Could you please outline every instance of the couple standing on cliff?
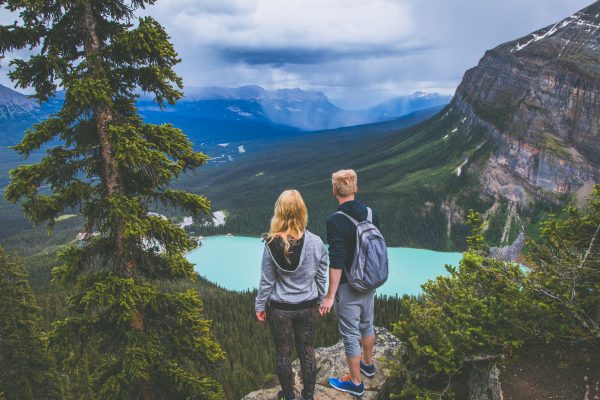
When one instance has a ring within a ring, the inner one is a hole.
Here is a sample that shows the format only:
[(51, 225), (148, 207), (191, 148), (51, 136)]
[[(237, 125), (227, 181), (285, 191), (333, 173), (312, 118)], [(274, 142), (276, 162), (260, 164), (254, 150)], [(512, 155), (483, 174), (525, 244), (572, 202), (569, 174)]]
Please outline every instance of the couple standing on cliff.
[[(261, 276), (255, 307), (257, 320), (269, 322), (276, 349), (277, 374), (282, 388), (278, 395), (278, 400), (295, 400), (294, 377), (292, 370), (292, 351), (294, 344), (299, 355), (303, 385), (302, 400), (313, 400), (317, 373), (314, 347), (320, 316), (326, 315), (333, 308), (337, 315), (339, 330), (343, 340), (349, 371), (345, 378), (330, 377), (329, 384), (336, 389), (361, 398), (365, 391), (360, 374), (372, 379), (376, 373), (373, 358), (375, 339), (373, 322), (375, 289), (387, 280), (387, 255), (383, 238), (379, 232), (379, 220), (377, 214), (354, 198), (358, 190), (356, 173), (352, 170), (341, 170), (332, 175), (333, 194), (339, 203), (337, 211), (328, 218), (326, 226), (329, 256), (321, 238), (307, 230), (307, 210), (299, 191), (285, 190), (276, 201), (269, 232), (266, 236)], [(329, 287), (326, 293), (326, 277), (329, 257)]]

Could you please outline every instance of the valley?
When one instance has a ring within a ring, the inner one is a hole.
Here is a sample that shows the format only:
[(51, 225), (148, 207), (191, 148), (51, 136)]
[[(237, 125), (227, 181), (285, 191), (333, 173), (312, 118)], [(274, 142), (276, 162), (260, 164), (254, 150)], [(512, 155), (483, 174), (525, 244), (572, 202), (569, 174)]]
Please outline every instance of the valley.
[[(487, 236), (492, 246), (506, 245), (517, 239), (520, 230), (535, 237), (537, 223), (546, 215), (590, 193), (591, 182), (600, 182), (600, 118), (599, 109), (600, 77), (597, 73), (600, 62), (600, 3), (595, 3), (574, 15), (525, 37), (501, 45), (487, 52), (477, 66), (467, 71), (450, 104), (431, 119), (412, 127), (361, 126), (329, 133), (316, 133), (293, 139), (284, 147), (253, 156), (226, 170), (203, 170), (198, 177), (186, 177), (181, 183), (183, 187), (208, 193), (216, 206), (231, 211), (231, 232), (256, 235), (264, 230), (272, 202), (281, 190), (292, 186), (299, 189), (308, 200), (315, 232), (321, 234), (325, 231), (322, 222), (335, 206), (328, 193), (329, 175), (340, 168), (355, 168), (358, 172), (362, 198), (383, 214), (383, 230), (392, 245), (448, 250), (464, 248), (465, 216), (470, 208), (487, 215)], [(512, 210), (503, 217), (496, 210), (499, 203), (502, 210)], [(381, 133), (375, 141), (372, 137), (374, 129)]]
[[(599, 262), (600, 178), (600, 0), (574, 15), (487, 51), (476, 66), (466, 71), (453, 97), (416, 92), (361, 110), (345, 110), (332, 103), (323, 92), (297, 89), (265, 89), (259, 86), (189, 88), (180, 103), (162, 108), (146, 96), (128, 93), (140, 116), (118, 103), (115, 114), (127, 122), (118, 130), (88, 125), (105, 107), (88, 108), (87, 97), (72, 111), (77, 118), (55, 135), (25, 161), (8, 148), (21, 141), (25, 129), (55, 113), (64, 105), (64, 92), (40, 106), (11, 89), (0, 88), (0, 190), (9, 184), (9, 169), (39, 162), (46, 150), (59, 145), (69, 155), (56, 161), (57, 171), (49, 168), (20, 176), (17, 205), (0, 198), (0, 247), (0, 261), (12, 268), (24, 263), (19, 276), (32, 287), (30, 314), (37, 318), (40, 348), (56, 358), (57, 381), (70, 398), (90, 398), (100, 374), (116, 399), (129, 397), (121, 393), (167, 387), (175, 393), (198, 376), (214, 378), (215, 398), (239, 398), (252, 390), (274, 384), (275, 354), (266, 324), (258, 324), (253, 314), (256, 274), (235, 273), (240, 267), (258, 267), (261, 243), (256, 238), (267, 230), (277, 196), (287, 188), (299, 189), (308, 207), (308, 229), (324, 238), (326, 219), (338, 206), (331, 192), (331, 172), (348, 167), (358, 171), (359, 199), (377, 210), (392, 259), (410, 262), (411, 277), (397, 276), (391, 289), (376, 298), (376, 325), (390, 329), (406, 348), (393, 364), (394, 390), (403, 392), (404, 398), (445, 398), (452, 392), (465, 399), (474, 374), (482, 375), (484, 399), (502, 398), (499, 371), (509, 371), (507, 393), (519, 400), (519, 390), (533, 390), (575, 365), (565, 380), (582, 394), (592, 367), (600, 339)], [(339, 340), (333, 315), (323, 318), (317, 346), (330, 346)], [(130, 371), (120, 358), (125, 352), (134, 366), (143, 365), (123, 388), (110, 379)], [(150, 124), (173, 124), (191, 139), (167, 128), (155, 135), (141, 121)], [(547, 351), (556, 365), (548, 366), (542, 379), (534, 376)], [(91, 350), (80, 355), (68, 341), (81, 346), (84, 335)], [(31, 223), (20, 208), (25, 204), (25, 211), (52, 226)], [(103, 128), (113, 153), (97, 137)], [(203, 158), (192, 150), (204, 151), (211, 159), (197, 169)], [(233, 256), (228, 268), (222, 267), (222, 253)], [(106, 106), (104, 96), (92, 90), (90, 96)], [(202, 254), (219, 241), (211, 260)], [(228, 287), (224, 275), (243, 286)], [(26, 297), (9, 295), (2, 305)], [(205, 265), (217, 274), (202, 278)], [(61, 262), (55, 256), (72, 244)], [(531, 369), (515, 379), (522, 364)], [(564, 356), (583, 353), (585, 361)], [(53, 185), (62, 196), (49, 197)], [(193, 250), (198, 238), (207, 246)], [(442, 261), (457, 266), (442, 270)], [(544, 351), (526, 360), (527, 352)], [(155, 398), (169, 398), (167, 389)], [(161, 31), (148, 20), (151, 32)], [(169, 47), (167, 35), (158, 40)], [(564, 207), (585, 204), (582, 210)], [(122, 86), (136, 87), (133, 79)]]
[(451, 134), (462, 122), (443, 111), (436, 116), (408, 127), (393, 123), (341, 129), (335, 132), (312, 133), (287, 142), (285, 146), (266, 150), (261, 154), (250, 156), (226, 168), (214, 167), (183, 178), (176, 185), (190, 191), (207, 194), (217, 209), (228, 209), (230, 216), (225, 231), (237, 234), (257, 236), (265, 230), (272, 211), (272, 204), (282, 190), (293, 187), (301, 191), (310, 211), (309, 226), (315, 233), (323, 235), (325, 218), (336, 208), (330, 192), (330, 174), (338, 168), (355, 168), (359, 175), (359, 197), (374, 207), (382, 217), (382, 229), (390, 245), (446, 250), (459, 249), (464, 245), (464, 229), (459, 223), (453, 224), (455, 236), (449, 240), (446, 236), (447, 219), (444, 207), (448, 204), (450, 192), (475, 208), (482, 209), (490, 206), (472, 189), (477, 178), (468, 168), (460, 175), (455, 172), (467, 156), (474, 158), (491, 150), (488, 146), (478, 147), (481, 138), (463, 134)]
[[(215, 176), (236, 171), (238, 162), (244, 163), (245, 158), (258, 157), (285, 149), (295, 140), (306, 136), (309, 141), (328, 136), (335, 137), (343, 132), (356, 131), (356, 136), (367, 134), (373, 139), (390, 131), (421, 122), (438, 112), (439, 107), (428, 108), (403, 116), (398, 119), (374, 124), (319, 132), (308, 132), (294, 126), (278, 124), (269, 119), (256, 99), (206, 99), (202, 98), (179, 103), (176, 109), (166, 109), (162, 111), (141, 99), (138, 106), (147, 123), (169, 123), (182, 129), (190, 137), (196, 148), (208, 154), (211, 158), (204, 170)], [(26, 128), (57, 110), (61, 103), (63, 94), (39, 108), (33, 100), (5, 88), (11, 96), (5, 96), (6, 101), (10, 100), (14, 103), (25, 102), (30, 107), (26, 113), (16, 114), (17, 118), (0, 120), (0, 142), (5, 144), (0, 150), (0, 190), (4, 190), (9, 181), (9, 171), (21, 164), (39, 162), (52, 143), (33, 153), (25, 160), (8, 147), (17, 143)], [(37, 251), (46, 251), (45, 247), (29, 246), (28, 241), (46, 229), (42, 227), (36, 227), (24, 217), (18, 206), (7, 203), (4, 199), (0, 199), (0, 239), (7, 250), (19, 250), (28, 260), (31, 256), (37, 259)], [(450, 100), (441, 96), (416, 95), (416, 103), (411, 103), (411, 97), (399, 99), (384, 106), (390, 116), (396, 116), (396, 112), (400, 112), (430, 105), (429, 100), (435, 104)], [(76, 219), (56, 224), (52, 231), (54, 238), (40, 242), (48, 243), (68, 232), (71, 236), (65, 243), (76, 238), (71, 234), (81, 228)], [(286, 101), (304, 105), (303, 115), (308, 115), (315, 106), (310, 104), (315, 95), (297, 90)], [(229, 231), (233, 226), (206, 227), (201, 219), (191, 229), (203, 233), (207, 231)], [(202, 172), (193, 172), (182, 185), (196, 186), (193, 182), (196, 177), (203, 177)], [(175, 210), (165, 210), (160, 208), (156, 210), (174, 217), (183, 217)], [(230, 97), (222, 87), (216, 95), (214, 87), (211, 96)], [(384, 118), (384, 111), (376, 112), (371, 111), (371, 118)], [(260, 234), (263, 228), (261, 223), (260, 227), (254, 226), (252, 234)], [(216, 190), (226, 195), (227, 188)], [(323, 101), (324, 96), (318, 95), (316, 100)], [(271, 108), (277, 106), (271, 98)], [(236, 214), (233, 218), (234, 223), (239, 220)], [(258, 117), (249, 118), (239, 113)], [(288, 119), (285, 123), (293, 123)]]

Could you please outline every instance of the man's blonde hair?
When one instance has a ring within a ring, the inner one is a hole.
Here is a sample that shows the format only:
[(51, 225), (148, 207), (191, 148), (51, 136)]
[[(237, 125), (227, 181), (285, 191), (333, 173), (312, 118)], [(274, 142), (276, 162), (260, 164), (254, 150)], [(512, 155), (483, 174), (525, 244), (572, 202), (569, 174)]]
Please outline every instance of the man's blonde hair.
[(332, 183), (333, 189), (335, 194), (342, 197), (347, 197), (352, 195), (356, 193), (358, 189), (357, 184), (357, 175), (355, 171), (351, 169), (346, 170), (341, 170), (336, 172), (332, 174)]

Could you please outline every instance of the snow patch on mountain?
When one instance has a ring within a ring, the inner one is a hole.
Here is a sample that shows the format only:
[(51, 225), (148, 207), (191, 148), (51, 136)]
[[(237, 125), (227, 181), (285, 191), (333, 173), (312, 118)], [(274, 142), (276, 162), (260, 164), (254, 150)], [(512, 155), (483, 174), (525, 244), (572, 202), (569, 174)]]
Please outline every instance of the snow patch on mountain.
[[(526, 43), (522, 44), (518, 42), (516, 46), (510, 52), (518, 52), (522, 50), (531, 44), (551, 36), (563, 28), (574, 22), (578, 22), (581, 17), (581, 13), (577, 13), (566, 19), (550, 27), (546, 32), (541, 34), (533, 33), (531, 34), (531, 38)], [(585, 23), (580, 21), (578, 24)]]
[(184, 227), (191, 226), (193, 223), (193, 217), (189, 216), (185, 216), (187, 217), (184, 217), (182, 222), (178, 225), (182, 228), (186, 228)]
[(455, 171), (456, 175), (460, 177), (461, 176), (463, 167), (469, 162), (469, 158), (467, 156), (462, 163)]
[(236, 106), (230, 106), (226, 108), (228, 109), (227, 110), (235, 114), (248, 118), (253, 118), (254, 116), (253, 114), (243, 111), (240, 107)]

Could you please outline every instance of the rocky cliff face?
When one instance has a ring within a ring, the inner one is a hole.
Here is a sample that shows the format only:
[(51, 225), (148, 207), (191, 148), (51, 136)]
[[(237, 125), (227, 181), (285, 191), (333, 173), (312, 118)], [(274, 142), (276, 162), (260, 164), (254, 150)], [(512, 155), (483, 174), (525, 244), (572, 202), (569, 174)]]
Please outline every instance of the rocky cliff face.
[(555, 193), (575, 192), (590, 181), (599, 181), (600, 151), (600, 0), (564, 20), (519, 39), (501, 45), (487, 52), (476, 67), (466, 72), (453, 101), (453, 110), (467, 116), (471, 128), (484, 127), (498, 144), (482, 176), (483, 187), (491, 194), (522, 203), (532, 199), (528, 195), (540, 190)]
[[(334, 346), (316, 349), (316, 354), (318, 373), (315, 398), (321, 400), (335, 400), (353, 399), (354, 397), (335, 390), (329, 387), (328, 380), (330, 376), (345, 376), (347, 372), (343, 343), (340, 341)], [(384, 367), (386, 359), (402, 349), (401, 342), (387, 330), (382, 328), (376, 328), (377, 339), (374, 356), (374, 362), (378, 372), (375, 378), (370, 380), (366, 379), (364, 381), (366, 392), (362, 399), (370, 400), (379, 398), (379, 393), (386, 385), (386, 372)], [(255, 391), (245, 396), (242, 400), (274, 400), (281, 387), (277, 387)], [(292, 364), (296, 377), (296, 398), (300, 399), (300, 392), (302, 388), (299, 361), (297, 360)]]

